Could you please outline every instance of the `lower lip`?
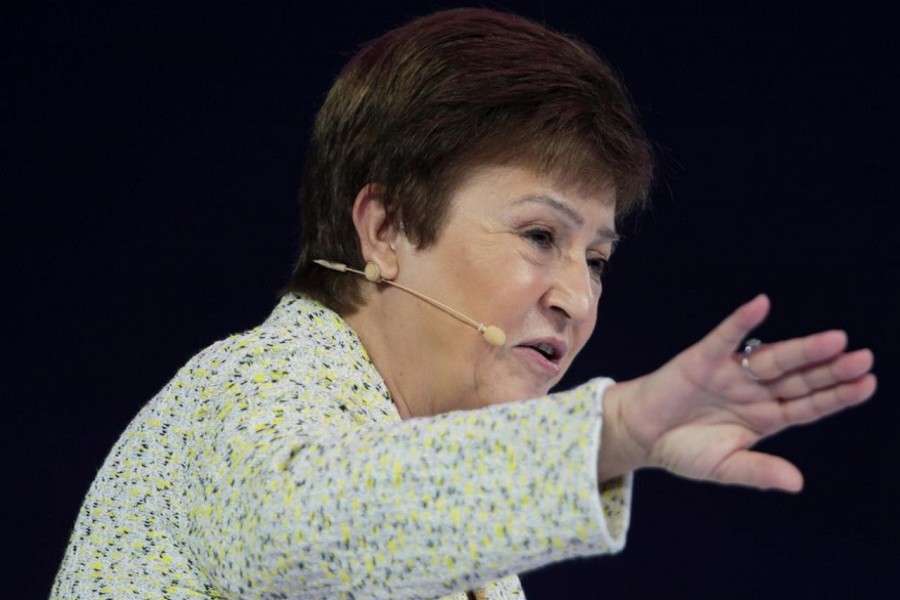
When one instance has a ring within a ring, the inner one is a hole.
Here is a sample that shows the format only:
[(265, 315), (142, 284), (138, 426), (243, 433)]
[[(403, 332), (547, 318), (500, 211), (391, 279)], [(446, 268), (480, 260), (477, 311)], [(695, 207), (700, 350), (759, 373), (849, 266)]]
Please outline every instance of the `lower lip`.
[(539, 352), (529, 347), (521, 346), (517, 346), (513, 349), (531, 366), (537, 368), (540, 372), (554, 377), (560, 374), (561, 369), (560, 365), (549, 360)]

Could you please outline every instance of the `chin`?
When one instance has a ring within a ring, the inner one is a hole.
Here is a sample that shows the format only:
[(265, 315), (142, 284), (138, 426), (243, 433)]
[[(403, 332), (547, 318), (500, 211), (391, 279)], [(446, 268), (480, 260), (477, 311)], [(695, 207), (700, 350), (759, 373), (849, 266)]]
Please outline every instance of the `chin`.
[(495, 395), (493, 401), (489, 404), (502, 404), (532, 399), (544, 396), (548, 394), (550, 387), (545, 382), (539, 385), (527, 384), (521, 380), (506, 386)]

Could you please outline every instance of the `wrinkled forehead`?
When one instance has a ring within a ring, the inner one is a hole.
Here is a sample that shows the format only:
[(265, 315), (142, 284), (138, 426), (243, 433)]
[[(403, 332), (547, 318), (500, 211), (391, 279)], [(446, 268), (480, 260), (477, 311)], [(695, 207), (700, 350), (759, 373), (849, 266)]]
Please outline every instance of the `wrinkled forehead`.
[(483, 163), (470, 168), (457, 180), (450, 195), (451, 203), (457, 192), (481, 179), (494, 177), (498, 169), (519, 169), (532, 175), (547, 187), (555, 190), (566, 197), (590, 200), (605, 208), (611, 208), (615, 213), (617, 196), (614, 178), (601, 172), (591, 172), (589, 176), (585, 176), (581, 169), (567, 169), (559, 167), (551, 169), (544, 168), (541, 164), (525, 160)]
[(451, 220), (464, 214), (471, 219), (497, 218), (504, 220), (526, 211), (540, 210), (540, 214), (553, 214), (575, 229), (584, 229), (600, 242), (614, 244), (618, 239), (615, 223), (615, 188), (609, 184), (600, 186), (580, 180), (546, 174), (527, 166), (513, 165), (483, 165), (467, 173), (448, 200), (446, 218), (440, 230)]

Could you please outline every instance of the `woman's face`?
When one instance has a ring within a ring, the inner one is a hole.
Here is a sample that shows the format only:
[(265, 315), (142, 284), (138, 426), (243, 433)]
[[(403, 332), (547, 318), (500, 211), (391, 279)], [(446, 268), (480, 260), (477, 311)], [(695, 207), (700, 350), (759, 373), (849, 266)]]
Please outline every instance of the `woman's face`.
[(400, 234), (395, 245), (398, 269), (395, 281), (444, 303), (477, 321), (498, 326), (506, 333), (506, 343), (500, 347), (491, 346), (474, 330), (436, 308), (394, 287), (385, 287), (381, 293), (389, 309), (383, 313), (389, 321), (383, 331), (389, 338), (390, 355), (386, 361), (376, 361), (404, 416), (421, 416), (542, 396), (558, 382), (593, 332), (602, 286), (600, 276), (615, 244), (613, 189), (586, 196), (524, 168), (494, 167), (480, 170), (456, 191), (445, 223), (435, 243), (421, 251)]

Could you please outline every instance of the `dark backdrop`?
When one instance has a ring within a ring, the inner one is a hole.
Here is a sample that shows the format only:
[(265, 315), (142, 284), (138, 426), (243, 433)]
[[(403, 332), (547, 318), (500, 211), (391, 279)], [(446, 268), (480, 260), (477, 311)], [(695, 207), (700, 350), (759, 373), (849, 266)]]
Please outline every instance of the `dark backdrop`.
[[(815, 10), (715, 3), (676, 9), (663, 2), (534, 2), (487, 3), (510, 8), (588, 40), (623, 73), (657, 148), (660, 165), (653, 210), (622, 228), (627, 236), (607, 280), (597, 334), (566, 380), (567, 386), (601, 373), (624, 379), (649, 371), (703, 334), (734, 307), (764, 290), (775, 306), (759, 337), (773, 340), (833, 327), (848, 329), (852, 347), (874, 347), (881, 387), (874, 401), (837, 418), (769, 440), (763, 447), (795, 461), (808, 477), (805, 491), (797, 496), (695, 484), (650, 471), (638, 474), (630, 538), (624, 554), (557, 565), (523, 577), (529, 599), (573, 597), (883, 598), (897, 595), (897, 410), (893, 377), (898, 339), (889, 308), (897, 302), (896, 116), (896, 26), (888, 16), (861, 2)], [(1, 13), (4, 271), (4, 396), (3, 545), (7, 548), (5, 596), (45, 597), (82, 498), (97, 468), (126, 423), (190, 356), (210, 342), (263, 320), (289, 272), (296, 246), (295, 191), (312, 117), (333, 77), (358, 44), (411, 17), (451, 2), (355, 3), (335, 0), (306, 7), (296, 3), (161, 9), (157, 3), (30, 3)]]

